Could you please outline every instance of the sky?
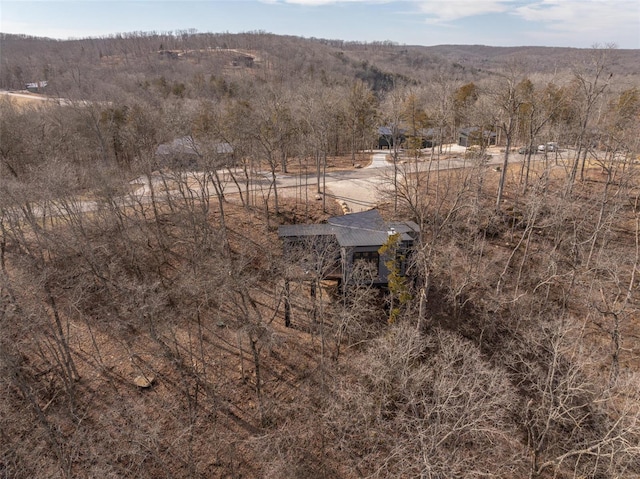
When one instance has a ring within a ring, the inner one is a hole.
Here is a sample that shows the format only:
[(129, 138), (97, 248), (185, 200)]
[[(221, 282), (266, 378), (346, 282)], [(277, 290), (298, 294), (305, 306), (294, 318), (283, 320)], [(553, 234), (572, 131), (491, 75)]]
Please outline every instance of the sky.
[(403, 45), (477, 44), (495, 46), (548, 46), (586, 48), (613, 44), (622, 49), (640, 49), (640, 0), (234, 0), (128, 0), (0, 0), (0, 33), (16, 33), (62, 39), (106, 36), (131, 32), (173, 32), (181, 30), (194, 30), (198, 32), (231, 33), (262, 31), (277, 34), (363, 42), (388, 41)]

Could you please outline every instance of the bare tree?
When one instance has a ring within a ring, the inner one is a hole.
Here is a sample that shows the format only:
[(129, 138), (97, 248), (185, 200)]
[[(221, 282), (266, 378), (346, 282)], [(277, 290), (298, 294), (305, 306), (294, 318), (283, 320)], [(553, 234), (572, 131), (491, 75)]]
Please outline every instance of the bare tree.
[(349, 132), (350, 138), (352, 164), (356, 165), (356, 152), (368, 148), (370, 143), (367, 141), (371, 131), (376, 127), (375, 122), (377, 115), (377, 99), (364, 83), (357, 81), (352, 85), (347, 98), (347, 109), (345, 113), (345, 123)]
[(496, 116), (492, 122), (499, 128), (504, 135), (505, 141), (504, 158), (501, 170), (496, 201), (496, 209), (500, 209), (504, 191), (512, 145), (519, 126), (518, 121), (521, 109), (524, 102), (524, 91), (526, 86), (518, 65), (512, 63), (507, 71), (500, 75), (498, 82), (491, 90), (489, 94), (490, 102), (497, 107)]
[(576, 100), (579, 106), (580, 123), (577, 141), (575, 158), (570, 171), (567, 188), (567, 194), (570, 194), (580, 165), (580, 179), (583, 180), (587, 155), (592, 141), (588, 131), (596, 113), (597, 104), (610, 85), (612, 74), (608, 71), (612, 58), (614, 46), (610, 45), (603, 48), (596, 44), (592, 50), (588, 63), (575, 66), (573, 73), (576, 91)]
[(454, 334), (435, 329), (425, 336), (407, 321), (392, 328), (388, 334), (374, 342), (355, 364), (362, 379), (353, 388), (345, 384), (338, 390), (339, 396), (330, 416), (336, 447), (350, 451), (354, 465), (367, 477), (411, 476), (416, 477), (438, 477), (454, 474), (458, 477), (496, 477), (525, 470), (523, 460), (515, 454), (508, 424), (515, 392), (504, 374), (488, 366), (474, 347)]
[(541, 342), (534, 341), (533, 345), (541, 350), (543, 360), (537, 365), (522, 357), (520, 365), (524, 368), (524, 382), (532, 393), (526, 407), (526, 427), (531, 455), (530, 478), (542, 477), (547, 470), (553, 470), (556, 475), (566, 469), (574, 474), (586, 474), (592, 477), (600, 474), (611, 475), (624, 474), (637, 454), (638, 418), (628, 402), (620, 396), (622, 383), (610, 388), (588, 378), (585, 372), (589, 369), (588, 356), (581, 349), (580, 342), (570, 337), (574, 332), (567, 328), (552, 326), (540, 336)]

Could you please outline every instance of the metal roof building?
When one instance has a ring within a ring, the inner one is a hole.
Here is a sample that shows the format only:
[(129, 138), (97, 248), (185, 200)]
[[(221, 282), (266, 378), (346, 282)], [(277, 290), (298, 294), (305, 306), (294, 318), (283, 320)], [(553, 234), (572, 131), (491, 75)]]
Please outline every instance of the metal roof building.
[[(388, 272), (384, 264), (386, 260), (377, 252), (388, 240), (390, 235), (399, 234), (399, 246), (405, 258), (419, 235), (419, 226), (412, 221), (402, 222), (385, 222), (376, 209), (363, 212), (333, 217), (324, 224), (294, 225), (280, 226), (278, 233), (283, 240), (285, 253), (293, 260), (304, 258), (306, 266), (321, 254), (325, 264), (314, 269), (318, 271), (330, 270), (335, 272), (337, 268), (341, 271), (339, 279), (346, 282), (356, 262), (363, 259), (374, 265), (375, 273), (372, 283), (386, 285)], [(406, 264), (400, 268), (404, 271)], [(336, 246), (332, 251), (331, 245)]]

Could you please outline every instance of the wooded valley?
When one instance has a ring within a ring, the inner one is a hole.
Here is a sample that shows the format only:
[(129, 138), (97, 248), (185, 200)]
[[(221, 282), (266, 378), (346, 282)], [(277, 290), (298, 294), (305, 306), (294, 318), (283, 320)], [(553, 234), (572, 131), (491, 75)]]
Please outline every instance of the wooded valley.
[[(528, 47), (442, 46), (424, 47), (288, 37), (263, 33), (213, 34), (141, 32), (67, 41), (0, 34), (0, 307), (0, 478), (538, 478), (640, 478), (640, 51), (598, 45), (589, 50)], [(360, 170), (383, 145), (389, 166), (376, 192), (377, 208), (386, 221), (411, 221), (420, 229), (404, 277), (394, 276), (385, 289), (363, 280), (341, 287), (325, 278), (331, 248), (309, 248), (303, 267), (284, 254), (277, 226), (319, 223), (344, 212), (326, 188), (327, 172)], [(460, 154), (447, 146), (463, 141), (469, 142)], [(465, 167), (440, 167), (460, 157)], [(502, 159), (498, 166), (487, 163), (492, 154)]]

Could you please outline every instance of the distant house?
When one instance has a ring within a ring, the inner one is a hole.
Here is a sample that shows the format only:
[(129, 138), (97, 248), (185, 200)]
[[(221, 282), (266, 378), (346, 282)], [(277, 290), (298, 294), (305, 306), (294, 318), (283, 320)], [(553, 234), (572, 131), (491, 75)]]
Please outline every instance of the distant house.
[(417, 129), (415, 138), (419, 141), (420, 148), (432, 148), (438, 144), (439, 131), (434, 128)]
[(298, 264), (300, 275), (311, 274), (326, 279), (334, 279), (343, 284), (351, 284), (365, 281), (375, 285), (383, 286), (387, 284), (389, 272), (384, 263), (389, 259), (379, 253), (380, 248), (387, 243), (390, 235), (399, 235), (399, 242), (396, 256), (400, 262), (400, 275), (405, 274), (410, 251), (418, 237), (420, 227), (412, 221), (386, 223), (376, 209), (363, 212), (333, 217), (324, 224), (292, 225), (280, 226), (278, 233), (283, 242), (284, 253), (289, 260)]
[(384, 126), (378, 127), (378, 149), (390, 149), (397, 144), (399, 148), (405, 143), (406, 139), (406, 130), (395, 125), (391, 125), (389, 126)]
[(487, 147), (496, 144), (497, 136), (494, 132), (487, 130), (481, 130), (477, 127), (467, 127), (459, 130), (459, 135), (458, 144), (461, 146), (468, 147), (476, 145)]
[[(407, 129), (394, 126), (382, 126), (378, 128), (378, 149), (391, 149), (396, 141), (399, 147), (404, 147), (410, 142), (414, 147), (425, 148), (431, 148), (437, 144), (438, 132), (435, 128), (421, 128), (412, 133)], [(413, 142), (412, 139), (418, 140)]]
[(29, 91), (29, 92), (38, 93), (42, 92), (48, 84), (48, 82), (46, 81), (39, 81), (37, 82), (29, 83), (25, 84), (25, 89)]
[(201, 156), (211, 155), (229, 157), (233, 154), (233, 148), (230, 144), (225, 142), (215, 143), (206, 146), (199, 144), (192, 136), (186, 136), (175, 139), (171, 142), (159, 145), (155, 152), (155, 159), (156, 163), (159, 167), (182, 168), (195, 168), (200, 162)]

